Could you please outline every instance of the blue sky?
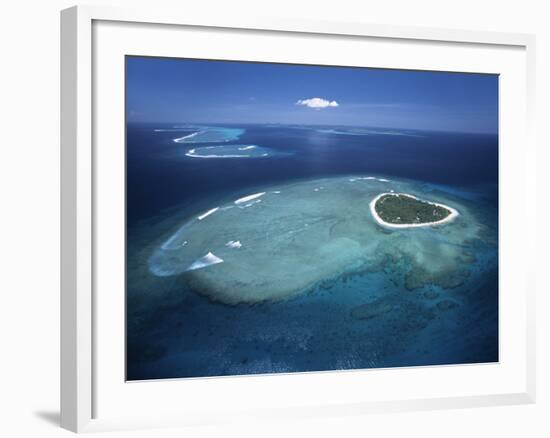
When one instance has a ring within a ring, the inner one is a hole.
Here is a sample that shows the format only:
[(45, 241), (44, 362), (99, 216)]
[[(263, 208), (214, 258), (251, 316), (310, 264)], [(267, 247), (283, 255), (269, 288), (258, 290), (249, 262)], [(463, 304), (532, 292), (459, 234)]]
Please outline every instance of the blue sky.
[(337, 67), (304, 66), (296, 65), (174, 59), (166, 58), (127, 57), (127, 121), (169, 123), (272, 123), (364, 126), (478, 133), (496, 133), (498, 129), (498, 76), (490, 75)]

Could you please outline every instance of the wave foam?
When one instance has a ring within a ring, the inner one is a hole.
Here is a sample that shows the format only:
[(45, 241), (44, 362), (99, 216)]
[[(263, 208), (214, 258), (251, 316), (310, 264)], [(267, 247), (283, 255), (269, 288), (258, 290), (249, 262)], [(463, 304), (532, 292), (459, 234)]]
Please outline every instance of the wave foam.
[(232, 241), (227, 242), (225, 246), (231, 248), (241, 248), (242, 246), (241, 242), (240, 241), (236, 241), (230, 240)]
[(189, 139), (194, 137), (203, 132), (201, 131), (200, 131), (184, 136), (174, 139), (173, 138), (173, 142), (178, 143), (182, 143)]
[(216, 264), (222, 263), (225, 261), (218, 257), (211, 252), (208, 252), (206, 255), (200, 258), (191, 264), (185, 271), (190, 271), (200, 269)]
[(250, 195), (237, 199), (237, 200), (233, 202), (238, 205), (258, 198), (264, 195), (265, 195), (266, 192), (262, 192), (258, 193)]
[(184, 155), (194, 158), (250, 158), (250, 156), (248, 155), (218, 155), (214, 154), (206, 155), (200, 155), (192, 153), (190, 151)]
[(367, 176), (369, 177), (361, 177), (349, 178), (349, 181), (352, 182), (363, 180), (375, 180), (378, 178), (371, 176)]
[(200, 214), (197, 218), (198, 220), (202, 220), (207, 217), (209, 216), (218, 210), (219, 210), (219, 207), (215, 207), (215, 208), (209, 210), (201, 215)]

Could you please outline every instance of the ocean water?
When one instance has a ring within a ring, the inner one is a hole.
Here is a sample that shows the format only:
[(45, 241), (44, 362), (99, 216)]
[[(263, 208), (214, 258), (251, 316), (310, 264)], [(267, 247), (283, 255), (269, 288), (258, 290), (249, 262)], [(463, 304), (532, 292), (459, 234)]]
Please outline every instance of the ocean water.
[[(498, 137), (492, 136), (359, 127), (255, 125), (228, 126), (157, 124), (128, 124), (127, 135), (127, 376), (129, 380), (472, 363), (498, 362)], [(367, 207), (374, 194), (390, 190), (401, 191), (454, 207), (461, 213), (454, 222), (436, 227), (391, 231), (374, 223)]]

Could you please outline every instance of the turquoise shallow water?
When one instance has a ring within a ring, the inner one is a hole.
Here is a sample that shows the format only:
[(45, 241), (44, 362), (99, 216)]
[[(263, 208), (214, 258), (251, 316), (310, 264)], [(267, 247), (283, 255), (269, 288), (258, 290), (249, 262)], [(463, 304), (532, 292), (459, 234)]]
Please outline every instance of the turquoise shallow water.
[[(282, 150), (268, 140), (276, 127), (257, 136), (244, 134), (234, 143), (262, 145), (281, 152), (293, 151), (297, 154), (276, 160), (249, 160), (245, 168), (235, 163), (233, 171), (217, 160), (194, 160), (174, 162), (162, 148), (152, 166), (162, 165), (169, 182), (170, 167), (186, 166), (192, 174), (195, 162), (199, 162), (194, 181), (207, 183), (196, 175), (216, 176), (217, 187), (197, 198), (190, 194), (199, 187), (180, 186), (184, 196), (172, 198), (172, 207), (156, 209), (131, 223), (128, 231), (127, 338), (127, 371), (129, 380), (140, 379), (213, 376), (242, 374), (492, 362), (498, 360), (498, 226), (494, 184), (488, 179), (467, 187), (439, 179), (414, 179), (402, 172), (383, 172), (371, 164), (377, 159), (376, 150), (361, 149), (363, 171), (336, 159), (352, 138), (360, 148), (364, 140), (360, 135), (306, 134), (293, 127)], [(453, 223), (424, 229), (388, 231), (375, 223), (369, 213), (368, 202), (376, 193), (389, 190), (401, 191), (454, 207), (461, 213)], [(339, 145), (339, 154), (329, 154), (330, 169), (339, 166), (353, 171), (327, 175), (325, 166), (318, 175), (307, 175), (304, 169), (275, 181), (266, 176), (271, 167), (288, 170), (306, 154), (308, 142)], [(244, 168), (255, 175), (255, 183), (224, 184), (243, 174)], [(388, 154), (386, 143), (375, 134), (368, 134), (369, 144)], [(155, 134), (170, 148), (169, 140), (181, 134), (167, 131)], [(413, 138), (394, 136), (398, 150)], [(212, 258), (203, 259), (209, 252), (224, 262), (210, 263)], [(190, 270), (199, 261), (205, 266)], [(346, 143), (337, 143), (336, 138), (346, 138)]]
[[(151, 312), (145, 298), (137, 314), (149, 315), (131, 328), (147, 337), (152, 336), (150, 324), (155, 327), (150, 349), (139, 350), (139, 356), (129, 356), (135, 361), (131, 377), (138, 378), (146, 375), (151, 378), (302, 371), (483, 362), (497, 360), (496, 333), (486, 327), (495, 327), (496, 274), (494, 270), (494, 253), (487, 251), (479, 255), (480, 272), (470, 271), (470, 282), (456, 288), (446, 289), (432, 284), (411, 291), (404, 287), (402, 277), (407, 268), (405, 261), (399, 266), (386, 266), (383, 271), (345, 276), (320, 285), (299, 296), (285, 301), (230, 306), (215, 302), (186, 288), (180, 281), (167, 282), (163, 304)], [(373, 307), (374, 311), (365, 313), (364, 318), (354, 317), (353, 311), (366, 305)], [(472, 289), (470, 285), (482, 276), (486, 280)]]
[[(205, 212), (199, 212), (178, 226), (153, 252), (148, 260), (151, 273), (158, 276), (181, 275), (193, 289), (213, 300), (231, 304), (276, 301), (300, 294), (324, 281), (358, 272), (382, 270), (389, 263), (409, 262), (410, 268), (405, 275), (405, 285), (410, 289), (422, 286), (428, 282), (455, 287), (463, 282), (464, 273), (475, 258), (476, 244), (491, 239), (488, 231), (464, 203), (422, 184), (372, 176), (348, 176), (316, 179), (256, 188), (253, 192), (211, 205)], [(373, 218), (369, 204), (378, 194), (391, 191), (415, 195), (456, 208), (460, 214), (452, 222), (430, 227), (389, 230), (379, 225)]]

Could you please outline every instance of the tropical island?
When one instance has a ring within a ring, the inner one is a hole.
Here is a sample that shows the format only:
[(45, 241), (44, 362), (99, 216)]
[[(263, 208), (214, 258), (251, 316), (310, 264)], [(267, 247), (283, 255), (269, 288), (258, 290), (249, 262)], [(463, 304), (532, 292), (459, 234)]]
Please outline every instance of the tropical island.
[(383, 226), (393, 228), (403, 228), (429, 226), (436, 225), (448, 222), (454, 219), (458, 214), (457, 210), (445, 205), (433, 202), (424, 201), (412, 195), (404, 193), (395, 193), (383, 193), (377, 196), (371, 201), (370, 206), (371, 212), (377, 223)]

